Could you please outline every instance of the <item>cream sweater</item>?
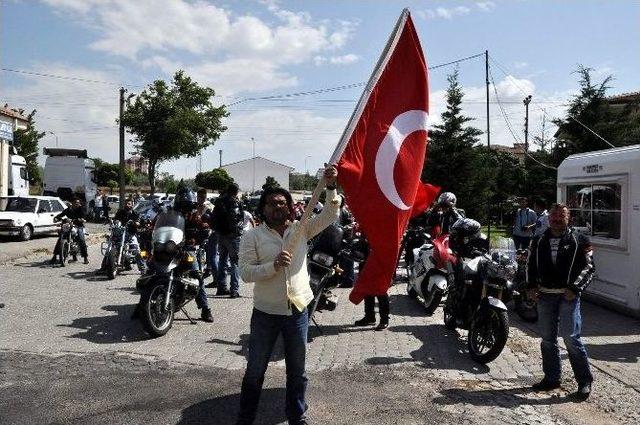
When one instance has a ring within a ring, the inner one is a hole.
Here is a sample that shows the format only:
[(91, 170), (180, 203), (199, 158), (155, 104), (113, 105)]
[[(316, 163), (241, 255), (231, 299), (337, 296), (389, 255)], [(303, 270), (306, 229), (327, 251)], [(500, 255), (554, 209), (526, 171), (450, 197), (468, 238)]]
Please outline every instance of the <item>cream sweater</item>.
[(289, 267), (276, 271), (273, 263), (276, 257), (284, 248), (293, 236), (296, 230), (301, 224), (297, 221), (290, 224), (285, 231), (283, 237), (275, 230), (270, 228), (264, 223), (257, 227), (246, 232), (241, 239), (239, 253), (239, 269), (241, 278), (246, 282), (255, 282), (254, 291), (254, 307), (262, 312), (279, 315), (292, 315), (292, 304), (305, 306), (314, 298), (309, 283), (306, 258), (308, 241), (338, 219), (340, 199), (335, 190), (326, 190), (326, 197), (327, 201), (321, 214), (310, 219), (304, 227), (302, 236), (297, 241), (295, 247), (291, 250), (292, 262)]

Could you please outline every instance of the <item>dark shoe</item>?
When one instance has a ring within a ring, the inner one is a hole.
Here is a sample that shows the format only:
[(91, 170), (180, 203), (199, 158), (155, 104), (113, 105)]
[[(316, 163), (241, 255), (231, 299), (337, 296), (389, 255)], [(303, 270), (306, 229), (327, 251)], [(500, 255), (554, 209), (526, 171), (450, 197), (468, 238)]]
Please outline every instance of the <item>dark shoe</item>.
[(206, 308), (203, 308), (201, 314), (201, 320), (202, 320), (206, 322), (212, 323), (214, 320), (210, 309)]
[(54, 265), (58, 263), (58, 261), (55, 257), (51, 259), (51, 261), (50, 259), (48, 263), (52, 265)]
[(205, 279), (211, 275), (211, 269), (208, 268), (204, 270), (203, 275), (203, 279)]
[(560, 382), (554, 382), (548, 381), (546, 378), (541, 381), (533, 385), (532, 385), (531, 389), (535, 391), (548, 391), (560, 388)]
[(381, 331), (387, 329), (389, 325), (388, 321), (380, 321), (380, 323), (376, 326), (375, 330), (377, 331)]
[(354, 322), (354, 326), (368, 326), (375, 325), (376, 321), (375, 318), (370, 318), (365, 316), (365, 317)]
[(88, 257), (84, 257), (84, 259), (83, 263), (85, 264), (89, 264), (89, 262)]
[(223, 296), (230, 295), (230, 293), (228, 289), (224, 288), (218, 288), (217, 292), (216, 293), (217, 296)]
[(230, 298), (240, 298), (241, 296), (238, 291), (231, 291), (230, 296)]
[(583, 384), (579, 384), (578, 387), (576, 394), (577, 399), (581, 401), (584, 401), (588, 399), (591, 393), (592, 387), (592, 383), (585, 383)]

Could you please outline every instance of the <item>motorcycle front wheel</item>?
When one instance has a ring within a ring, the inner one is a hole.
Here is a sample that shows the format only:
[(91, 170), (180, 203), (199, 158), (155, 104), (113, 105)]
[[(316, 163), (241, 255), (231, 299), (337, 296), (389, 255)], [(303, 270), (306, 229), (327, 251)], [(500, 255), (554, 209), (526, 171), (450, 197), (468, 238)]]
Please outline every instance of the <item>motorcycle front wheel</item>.
[(166, 285), (158, 284), (145, 290), (142, 295), (140, 303), (142, 314), (142, 321), (144, 329), (153, 337), (159, 337), (164, 335), (168, 332), (172, 325), (174, 317), (174, 301), (170, 298), (168, 306), (165, 310), (166, 289)]
[(70, 250), (70, 244), (68, 241), (64, 240), (61, 245), (60, 250), (60, 263), (63, 268), (66, 264), (69, 256)]
[(478, 363), (486, 364), (496, 359), (500, 354), (506, 344), (509, 332), (509, 326), (508, 315), (506, 311), (489, 308), (482, 308), (477, 310), (472, 319), (468, 335), (468, 347), (471, 358)]

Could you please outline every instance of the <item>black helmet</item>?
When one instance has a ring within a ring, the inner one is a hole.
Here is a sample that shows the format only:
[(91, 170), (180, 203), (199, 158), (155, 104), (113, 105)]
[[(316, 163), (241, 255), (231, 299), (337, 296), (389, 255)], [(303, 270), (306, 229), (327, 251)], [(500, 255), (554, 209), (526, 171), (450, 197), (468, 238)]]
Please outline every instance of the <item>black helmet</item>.
[(475, 236), (479, 234), (481, 229), (480, 223), (475, 220), (468, 218), (460, 218), (452, 225), (450, 229), (450, 233), (451, 237), (455, 237), (470, 238)]
[(179, 187), (175, 196), (173, 205), (173, 209), (183, 214), (187, 214), (196, 208), (197, 202), (197, 198), (195, 193), (187, 187), (183, 186)]

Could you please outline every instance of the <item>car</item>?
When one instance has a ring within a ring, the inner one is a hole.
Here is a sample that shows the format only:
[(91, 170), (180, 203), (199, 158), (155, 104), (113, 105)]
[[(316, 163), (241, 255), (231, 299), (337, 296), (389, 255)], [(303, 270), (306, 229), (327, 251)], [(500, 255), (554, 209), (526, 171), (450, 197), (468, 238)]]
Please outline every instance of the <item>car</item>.
[(27, 241), (35, 234), (44, 234), (57, 232), (58, 227), (53, 220), (55, 216), (64, 210), (66, 206), (60, 198), (51, 196), (9, 196), (7, 197), (0, 197), (0, 235), (11, 236), (17, 236), (20, 240)]

